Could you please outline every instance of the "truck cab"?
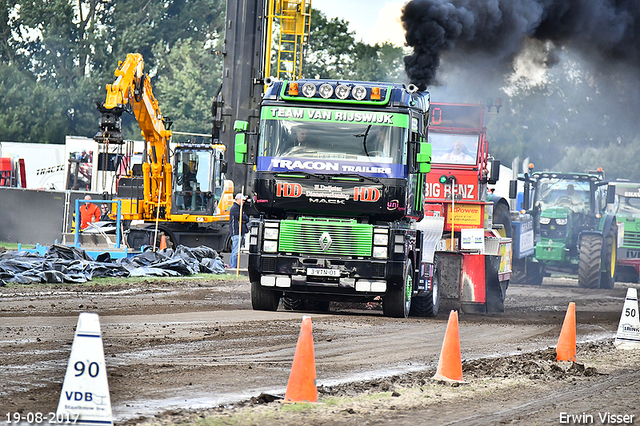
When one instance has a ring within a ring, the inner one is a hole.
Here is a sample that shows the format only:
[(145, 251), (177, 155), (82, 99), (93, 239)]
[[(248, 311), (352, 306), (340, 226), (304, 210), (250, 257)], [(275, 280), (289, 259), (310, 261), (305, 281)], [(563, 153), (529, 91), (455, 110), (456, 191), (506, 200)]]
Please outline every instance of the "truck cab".
[(246, 123), (237, 122), (236, 162), (246, 162), (250, 152), (256, 152), (253, 204), (260, 216), (250, 223), (249, 266), (253, 309), (276, 310), (281, 296), (289, 306), (326, 310), (330, 301), (372, 301), (382, 299), (384, 313), (389, 316), (406, 317), (411, 310), (411, 300), (429, 294), (428, 268), (424, 267), (421, 254), (422, 240), (415, 223), (422, 218), (425, 175), (429, 171), (430, 147), (426, 141), (429, 94), (400, 84), (322, 80), (301, 80), (297, 81), (275, 81), (267, 89), (261, 105), (259, 135), (245, 134)]

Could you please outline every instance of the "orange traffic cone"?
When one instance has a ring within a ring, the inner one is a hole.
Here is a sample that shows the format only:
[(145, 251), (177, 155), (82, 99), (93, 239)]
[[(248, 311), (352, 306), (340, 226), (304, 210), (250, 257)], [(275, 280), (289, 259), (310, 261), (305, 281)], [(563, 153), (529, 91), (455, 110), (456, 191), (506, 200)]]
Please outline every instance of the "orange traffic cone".
[(317, 402), (317, 390), (315, 382), (316, 376), (312, 331), (311, 317), (304, 316), (297, 344), (291, 371), (284, 399), (285, 402), (301, 402), (305, 401), (312, 402)]
[(458, 315), (457, 311), (451, 311), (444, 340), (436, 373), (433, 378), (437, 380), (441, 380), (459, 382), (463, 381), (461, 358), (461, 353), (459, 336)]
[(557, 361), (576, 361), (576, 321), (575, 304), (574, 302), (570, 302), (564, 321), (558, 342), (556, 351), (557, 355)]
[(161, 237), (160, 245), (159, 246), (159, 250), (162, 250), (167, 249), (166, 236), (163, 234)]

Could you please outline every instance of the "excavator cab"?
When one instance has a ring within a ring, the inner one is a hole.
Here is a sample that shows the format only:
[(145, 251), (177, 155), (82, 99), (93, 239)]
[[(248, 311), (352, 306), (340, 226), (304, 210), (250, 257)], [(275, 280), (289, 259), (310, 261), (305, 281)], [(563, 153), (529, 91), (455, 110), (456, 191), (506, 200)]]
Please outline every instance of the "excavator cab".
[(225, 167), (226, 163), (218, 152), (209, 145), (202, 145), (188, 144), (184, 146), (177, 146), (174, 153), (174, 173), (172, 209), (171, 214), (186, 214), (213, 215), (220, 200), (223, 191)]

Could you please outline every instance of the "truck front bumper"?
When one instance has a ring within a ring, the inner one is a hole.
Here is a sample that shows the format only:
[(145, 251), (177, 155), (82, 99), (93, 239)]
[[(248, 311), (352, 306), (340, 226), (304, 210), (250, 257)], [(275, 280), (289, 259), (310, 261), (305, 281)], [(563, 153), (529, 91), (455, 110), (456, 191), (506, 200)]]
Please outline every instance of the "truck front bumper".
[(250, 253), (249, 258), (249, 275), (252, 282), (258, 282), (264, 287), (282, 291), (286, 293), (299, 293), (312, 296), (317, 299), (351, 301), (363, 301), (370, 300), (385, 293), (390, 283), (402, 283), (404, 262), (372, 259), (349, 259), (310, 257), (278, 254), (270, 255)]

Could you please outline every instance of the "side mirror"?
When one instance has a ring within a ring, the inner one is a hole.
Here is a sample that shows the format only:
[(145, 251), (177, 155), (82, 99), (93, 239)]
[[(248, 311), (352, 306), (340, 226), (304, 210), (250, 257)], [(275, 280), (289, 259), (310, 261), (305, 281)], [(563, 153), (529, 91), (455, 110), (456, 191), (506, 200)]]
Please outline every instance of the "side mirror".
[(431, 160), (432, 148), (431, 144), (422, 141), (419, 145), (419, 151), (416, 158), (418, 166), (418, 171), (421, 173), (429, 173), (431, 170)]
[(509, 198), (513, 200), (517, 198), (517, 180), (512, 180), (510, 181), (509, 190)]
[(615, 202), (615, 193), (616, 189), (615, 185), (611, 185), (610, 183), (607, 188), (607, 200), (606, 198), (607, 205), (616, 203)]
[(491, 159), (491, 170), (490, 175), (488, 179), (488, 183), (490, 184), (494, 184), (499, 180), (500, 168), (500, 160), (495, 159)]
[(235, 162), (239, 164), (241, 163), (245, 163), (246, 161), (247, 152), (248, 148), (246, 140), (246, 133), (248, 126), (248, 122), (244, 121), (236, 120), (234, 124), (234, 129), (237, 133), (235, 137)]

